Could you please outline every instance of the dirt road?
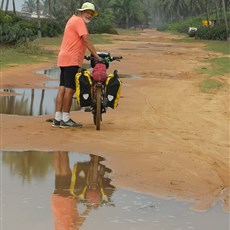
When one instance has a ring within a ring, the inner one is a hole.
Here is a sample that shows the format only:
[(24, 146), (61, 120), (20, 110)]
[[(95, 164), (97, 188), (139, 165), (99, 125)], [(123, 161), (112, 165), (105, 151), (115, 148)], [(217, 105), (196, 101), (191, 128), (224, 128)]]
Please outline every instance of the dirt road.
[[(117, 109), (108, 111), (105, 115), (100, 132), (96, 131), (92, 123), (92, 117), (82, 112), (73, 112), (71, 116), (75, 120), (80, 122), (85, 126), (81, 129), (71, 129), (65, 130), (51, 127), (45, 120), (53, 115), (48, 116), (30, 117), (1, 115), (1, 150), (37, 150), (48, 151), (61, 150), (95, 154), (106, 157), (106, 163), (113, 171), (114, 186), (166, 197), (171, 197), (195, 201), (193, 208), (197, 210), (207, 210), (220, 199), (225, 210), (230, 210), (229, 202), (230, 192), (229, 165), (229, 92), (227, 88), (211, 94), (201, 93), (198, 86), (203, 77), (196, 74), (195, 69), (199, 67), (207, 65), (204, 60), (222, 55), (203, 51), (203, 43), (190, 43), (174, 42), (179, 36), (149, 30), (145, 30), (135, 35), (119, 35), (113, 44), (97, 46), (98, 50), (109, 51), (113, 55), (123, 55), (123, 62), (111, 64), (111, 71), (117, 67), (121, 74), (134, 75), (140, 78), (123, 78), (122, 98)], [(1, 88), (8, 87), (22, 88), (33, 87), (41, 87), (47, 79), (44, 75), (33, 77), (35, 70), (52, 67), (55, 63), (45, 63), (26, 66), (19, 66), (3, 69), (1, 77)], [(227, 81), (227, 77), (222, 79)]]

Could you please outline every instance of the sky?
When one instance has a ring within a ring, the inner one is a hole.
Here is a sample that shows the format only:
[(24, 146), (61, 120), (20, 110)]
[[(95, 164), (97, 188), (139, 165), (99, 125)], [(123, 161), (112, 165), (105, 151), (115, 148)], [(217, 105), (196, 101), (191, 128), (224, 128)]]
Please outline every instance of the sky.
[[(24, 0), (15, 0), (15, 3), (16, 11), (21, 11), (21, 8), (22, 4), (26, 1)], [(9, 7), (8, 8), (9, 10), (13, 10), (13, 7), (12, 0), (10, 0), (9, 3)], [(4, 8), (2, 9), (5, 9), (5, 5)]]

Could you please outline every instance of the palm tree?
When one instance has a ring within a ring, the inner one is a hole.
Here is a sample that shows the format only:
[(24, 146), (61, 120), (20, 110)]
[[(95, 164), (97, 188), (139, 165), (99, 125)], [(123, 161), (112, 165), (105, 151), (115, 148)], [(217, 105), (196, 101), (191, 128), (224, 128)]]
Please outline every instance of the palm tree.
[(219, 1), (218, 0), (214, 0), (215, 5), (216, 17), (217, 22), (219, 23), (219, 3), (218, 5)]
[(227, 35), (227, 40), (230, 41), (230, 33), (228, 23), (226, 9), (225, 0), (222, 0), (222, 5), (224, 16), (225, 24)]
[(9, 11), (8, 10), (9, 2), (9, 0), (6, 0), (5, 12)]
[(113, 6), (115, 17), (119, 22), (121, 24), (125, 26), (125, 28), (129, 28), (131, 25), (131, 24), (135, 26), (136, 23), (142, 23), (144, 20), (143, 9), (143, 4), (141, 1), (137, 0), (130, 1), (128, 0), (115, 0), (113, 4)]
[(35, 0), (26, 0), (22, 6), (22, 11), (30, 13), (33, 13), (35, 11), (36, 7), (36, 5)]
[(12, 0), (13, 7), (13, 11), (15, 15), (16, 13), (15, 0)]
[(1, 5), (1, 10), (3, 10), (4, 4), (4, 0), (2, 0)]
[(41, 35), (41, 26), (40, 11), (40, 0), (36, 0), (37, 7), (37, 11), (38, 23), (38, 36), (40, 39)]

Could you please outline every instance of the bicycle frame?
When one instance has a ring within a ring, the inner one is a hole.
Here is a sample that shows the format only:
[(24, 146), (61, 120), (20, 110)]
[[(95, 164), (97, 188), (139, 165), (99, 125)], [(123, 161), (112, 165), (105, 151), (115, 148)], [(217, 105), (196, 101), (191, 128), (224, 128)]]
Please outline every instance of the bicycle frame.
[(100, 130), (100, 124), (102, 120), (102, 113), (105, 113), (106, 111), (106, 110), (103, 105), (104, 99), (104, 84), (101, 82), (94, 82), (93, 85), (93, 101), (92, 110), (94, 123), (96, 126), (96, 130)]
[[(93, 89), (92, 100), (93, 102), (91, 106), (91, 111), (93, 115), (94, 126), (95, 124), (96, 126), (96, 130), (100, 130), (100, 125), (102, 121), (102, 113), (105, 113), (106, 111), (106, 102), (104, 96), (104, 91), (105, 87), (106, 75), (102, 80), (100, 70), (99, 73), (99, 78), (94, 79), (92, 75), (91, 77), (93, 81), (93, 86), (92, 84)], [(91, 67), (95, 68), (96, 63), (103, 63), (106, 67), (106, 69), (109, 68), (109, 62), (116, 61), (114, 60), (120, 61), (118, 60), (122, 59), (122, 56), (116, 57), (111, 57), (109, 53), (103, 52), (98, 52), (98, 55), (104, 60), (100, 61), (95, 60), (93, 56), (85, 56), (85, 59), (91, 61)], [(102, 58), (107, 58), (107, 63), (106, 60)], [(114, 73), (116, 72), (117, 75), (117, 70), (115, 70)]]

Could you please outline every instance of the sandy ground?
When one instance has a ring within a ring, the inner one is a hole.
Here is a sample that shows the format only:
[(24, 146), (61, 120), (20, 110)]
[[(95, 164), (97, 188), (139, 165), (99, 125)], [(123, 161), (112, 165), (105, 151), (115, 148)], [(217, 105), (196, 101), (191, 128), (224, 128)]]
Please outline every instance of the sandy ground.
[[(147, 29), (136, 35), (121, 35), (117, 37), (113, 44), (96, 46), (98, 50), (111, 52), (112, 56), (121, 55), (125, 58), (121, 62), (111, 63), (111, 71), (116, 68), (123, 74), (141, 76), (141, 78), (123, 78), (122, 98), (116, 110), (109, 110), (104, 116), (100, 131), (96, 131), (92, 121), (91, 113), (75, 112), (71, 114), (72, 118), (85, 126), (81, 129), (71, 129), (65, 130), (51, 127), (51, 124), (45, 121), (53, 116), (28, 117), (11, 115), (1, 115), (1, 150), (37, 150), (48, 151), (61, 150), (95, 154), (106, 157), (106, 165), (113, 170), (113, 182), (116, 187), (123, 188), (155, 195), (195, 201), (193, 209), (201, 211), (207, 210), (220, 200), (224, 210), (229, 210), (230, 188), (229, 165), (229, 87), (211, 94), (207, 94), (200, 92), (198, 85), (204, 77), (194, 73), (197, 67), (207, 66), (206, 59), (221, 56), (221, 54), (211, 53), (204, 51), (202, 43), (190, 43), (172, 42), (180, 37)], [(1, 71), (1, 88), (41, 88), (48, 79), (42, 75), (35, 76), (35, 71), (52, 67), (55, 63), (51, 62), (22, 66), (12, 66)], [(227, 76), (222, 76), (222, 81), (228, 82)]]

